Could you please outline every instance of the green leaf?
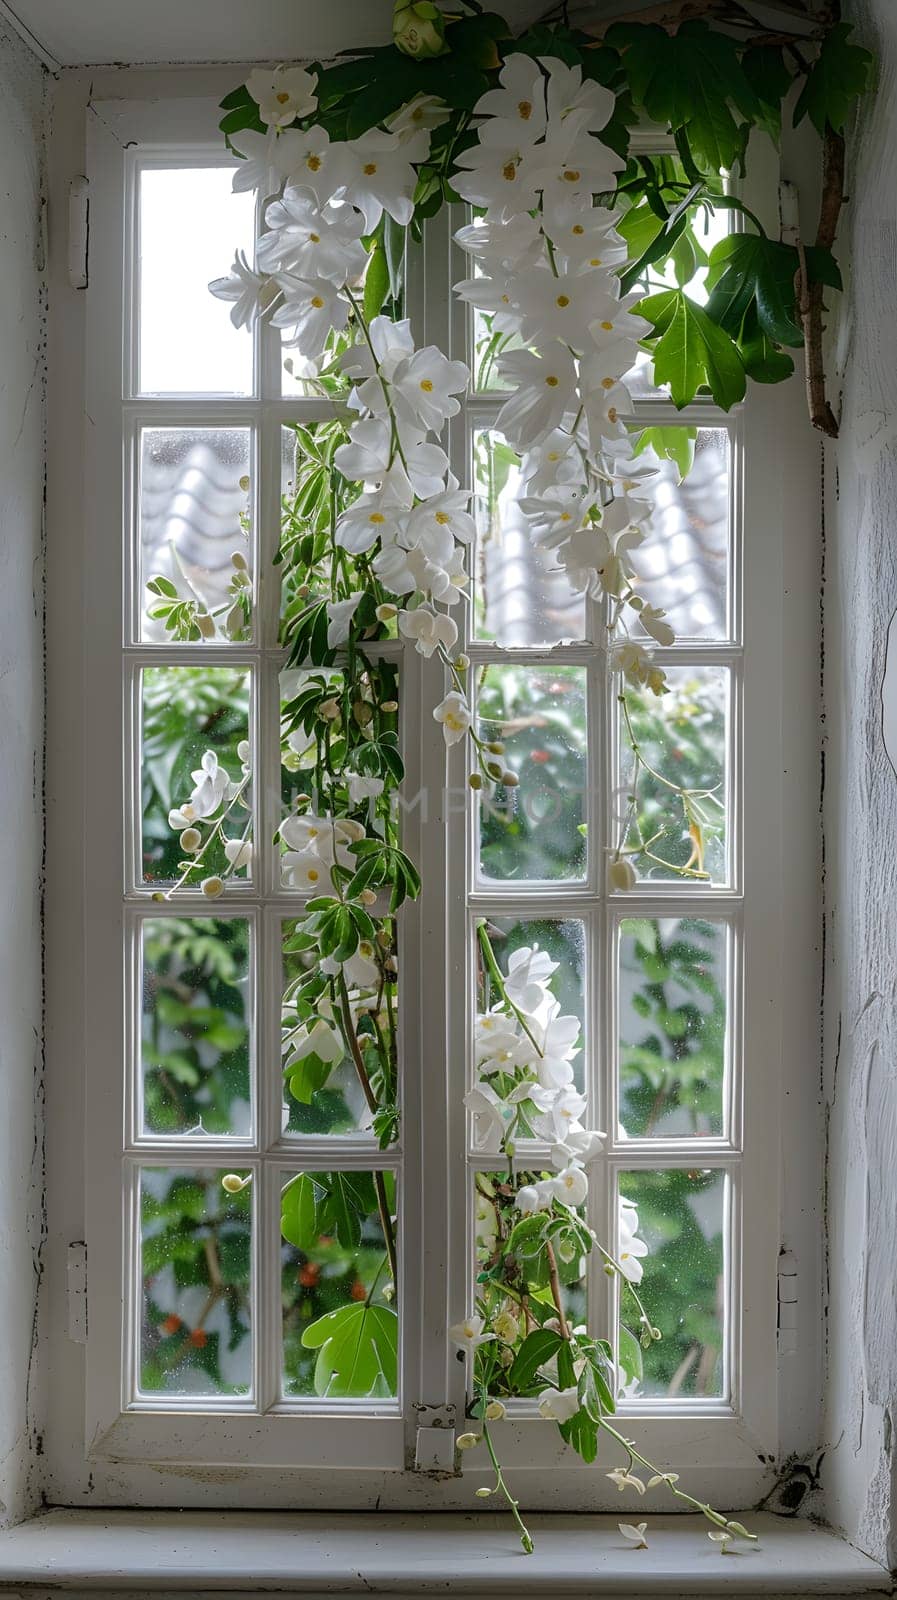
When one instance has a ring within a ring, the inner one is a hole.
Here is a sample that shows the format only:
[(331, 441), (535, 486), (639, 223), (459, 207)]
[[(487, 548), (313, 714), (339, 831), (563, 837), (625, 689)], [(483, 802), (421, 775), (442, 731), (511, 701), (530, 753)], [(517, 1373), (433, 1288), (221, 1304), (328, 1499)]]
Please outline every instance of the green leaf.
[(678, 467), (680, 483), (687, 476), (693, 463), (697, 428), (684, 426), (676, 427), (651, 426), (642, 430), (633, 444), (632, 455), (636, 457), (651, 447), (660, 459), (668, 459), (674, 461)]
[(756, 234), (735, 234), (719, 242), (711, 252), (707, 280), (710, 297), (706, 307), (708, 316), (728, 332), (737, 335), (749, 306), (754, 302), (761, 330), (775, 343), (793, 346), (803, 345), (803, 335), (796, 318), (795, 275), (799, 264), (796, 248)]
[(398, 1317), (391, 1308), (352, 1303), (325, 1314), (304, 1330), (301, 1343), (307, 1348), (319, 1350), (314, 1377), (315, 1393), (330, 1398), (355, 1398), (384, 1397), (395, 1394), (397, 1382)]
[(819, 133), (823, 135), (827, 123), (837, 131), (843, 130), (852, 103), (868, 86), (873, 60), (869, 51), (848, 42), (853, 27), (846, 23), (839, 23), (829, 31), (823, 39), (817, 59), (810, 69), (802, 91), (795, 107), (793, 121), (796, 127), (807, 115)]
[(755, 308), (751, 308), (744, 320), (738, 342), (746, 373), (753, 381), (763, 383), (775, 383), (786, 380), (794, 371), (794, 360), (772, 342), (760, 327)]
[(314, 1185), (308, 1174), (302, 1174), (287, 1185), (281, 1193), (281, 1229), (283, 1237), (301, 1251), (307, 1252), (317, 1243), (318, 1231), (316, 1220), (317, 1210)]
[(742, 57), (742, 67), (758, 101), (757, 122), (777, 143), (781, 132), (781, 103), (787, 94), (792, 81), (792, 76), (786, 64), (781, 48), (771, 45), (760, 45), (746, 51)]
[(635, 102), (644, 106), (650, 117), (675, 132), (685, 130), (690, 153), (716, 174), (722, 169), (731, 170), (742, 150), (743, 137), (732, 107), (744, 117), (755, 118), (760, 107), (742, 67), (736, 40), (709, 28), (703, 21), (683, 22), (673, 36), (657, 24), (617, 23), (607, 30), (606, 44), (623, 52), (624, 65)]
[(315, 1053), (311, 1052), (294, 1063), (288, 1061), (286, 1068), (288, 1090), (292, 1098), (303, 1104), (310, 1104), (315, 1094), (319, 1092), (327, 1082), (333, 1069), (333, 1064), (322, 1060)]
[(640, 301), (636, 310), (652, 324), (658, 337), (653, 345), (654, 374), (658, 384), (668, 383), (674, 404), (680, 409), (692, 401), (701, 387), (708, 387), (716, 403), (725, 411), (744, 397), (746, 385), (744, 368), (737, 348), (730, 337), (679, 289), (672, 289)]
[(528, 1334), (521, 1344), (507, 1375), (508, 1384), (514, 1393), (524, 1394), (533, 1387), (538, 1369), (555, 1356), (563, 1341), (560, 1334), (550, 1328), (539, 1328)]
[(614, 1398), (604, 1373), (601, 1369), (601, 1362), (597, 1359), (587, 1358), (578, 1379), (578, 1391), (581, 1405), (592, 1420), (600, 1423), (602, 1416), (614, 1414), (615, 1409)]
[(559, 1431), (564, 1439), (580, 1456), (588, 1465), (596, 1459), (598, 1452), (598, 1438), (599, 1424), (581, 1408), (572, 1418), (559, 1426)]
[(643, 1375), (643, 1360), (641, 1347), (639, 1341), (626, 1326), (621, 1323), (618, 1332), (618, 1361), (627, 1381), (641, 1380)]
[(390, 289), (390, 275), (383, 243), (379, 239), (374, 242), (366, 270), (364, 282), (363, 305), (365, 319), (369, 324), (380, 312)]

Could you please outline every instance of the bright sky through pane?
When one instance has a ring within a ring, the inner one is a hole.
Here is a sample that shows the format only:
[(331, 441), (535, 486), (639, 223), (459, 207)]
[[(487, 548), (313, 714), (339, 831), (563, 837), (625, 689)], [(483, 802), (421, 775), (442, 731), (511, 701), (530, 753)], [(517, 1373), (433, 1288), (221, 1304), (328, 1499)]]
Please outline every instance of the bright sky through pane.
[(252, 387), (252, 339), (245, 329), (234, 329), (229, 317), (230, 306), (208, 294), (208, 281), (227, 275), (237, 246), (251, 254), (254, 225), (254, 195), (231, 193), (232, 170), (228, 167), (183, 168), (144, 169), (140, 177), (140, 294), (139, 391), (145, 393), (183, 392), (249, 394)]

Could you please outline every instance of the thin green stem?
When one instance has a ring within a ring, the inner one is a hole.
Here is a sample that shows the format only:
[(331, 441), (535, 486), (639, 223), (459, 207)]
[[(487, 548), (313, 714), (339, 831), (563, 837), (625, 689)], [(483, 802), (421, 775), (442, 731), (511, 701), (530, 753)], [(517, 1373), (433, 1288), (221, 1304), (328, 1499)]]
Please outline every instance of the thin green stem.
[(526, 1554), (532, 1554), (534, 1547), (533, 1540), (520, 1514), (518, 1502), (511, 1493), (504, 1479), (502, 1470), (491, 1435), (485, 1412), (489, 1400), (485, 1389), (480, 1396), (482, 1412), (482, 1436), (487, 1448), (496, 1480), (494, 1492), (502, 1494), (513, 1516), (519, 1532), (522, 1548)]

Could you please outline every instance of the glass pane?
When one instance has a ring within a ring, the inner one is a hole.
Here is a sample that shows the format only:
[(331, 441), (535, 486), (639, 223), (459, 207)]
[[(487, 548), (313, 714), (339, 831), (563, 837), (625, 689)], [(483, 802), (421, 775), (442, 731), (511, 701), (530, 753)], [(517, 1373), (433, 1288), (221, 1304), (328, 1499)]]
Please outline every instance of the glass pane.
[[(397, 1032), (398, 996), (394, 920), (387, 918), (377, 920), (377, 939), (360, 941), (357, 951), (345, 963), (323, 962), (313, 942), (296, 921), (283, 922), (282, 1050), (284, 1079), (283, 1131), (288, 1134), (341, 1134), (370, 1131), (375, 1126), (381, 1145), (393, 1141), (397, 1132)], [(346, 1029), (351, 1023), (363, 1069), (363, 1076), (346, 1045)]]
[(698, 429), (692, 468), (680, 484), (677, 463), (663, 459), (658, 474), (645, 488), (654, 503), (644, 542), (630, 551), (628, 556), (644, 602), (664, 609), (677, 638), (725, 639), (728, 635), (727, 575), (729, 539), (730, 445), (728, 433), (721, 429)]
[(550, 550), (540, 548), (517, 502), (520, 491), (519, 457), (494, 430), (478, 430), (474, 435), (474, 481), (477, 530), (475, 607), (476, 637), (512, 646), (551, 644), (585, 636), (585, 605), (583, 595), (574, 593), (566, 576)]
[(296, 1174), (283, 1185), (281, 1204), (282, 1386), (286, 1398), (312, 1396), (333, 1399), (384, 1399), (397, 1395), (398, 1315), (391, 1257), (384, 1235), (384, 1219), (394, 1237), (396, 1216), (395, 1176), (391, 1173), (345, 1171)]
[(244, 881), (251, 875), (248, 761), (250, 668), (163, 666), (142, 670), (142, 841), (143, 881), (157, 883), (184, 880), (190, 888), (209, 881), (214, 894), (218, 879)]
[[(248, 1394), (251, 1386), (251, 1183), (234, 1195), (222, 1187), (222, 1170), (146, 1168), (140, 1174), (142, 1321), (140, 1335), (140, 1390), (146, 1394), (225, 1397)], [(226, 1176), (247, 1179), (249, 1174), (239, 1171)]]
[[(660, 697), (625, 687), (625, 701), (642, 760), (639, 766), (636, 816), (628, 830), (627, 847), (640, 878), (724, 884), (727, 880), (726, 839), (726, 741), (729, 687), (729, 670), (722, 667), (667, 666), (662, 654), (657, 657), (666, 674), (669, 692)], [(621, 797), (624, 807), (633, 780), (634, 756), (621, 715)]]
[(504, 746), (496, 763), (518, 776), (516, 788), (498, 784), (493, 795), (480, 801), (480, 869), (484, 878), (497, 881), (582, 880), (586, 867), (586, 681), (584, 669), (529, 665), (491, 665), (484, 668), (478, 695), (479, 731), (484, 739)]
[[(524, 1015), (541, 1054), (541, 1068), (538, 1054), (531, 1064), (545, 1079), (545, 1087), (556, 1086), (568, 1079), (580, 1092), (584, 1088), (585, 1070), (584, 1042), (585, 1020), (585, 928), (583, 922), (490, 917), (484, 929), (503, 977), (508, 981), (507, 995)], [(477, 1029), (476, 1056), (478, 1076), (490, 1079), (501, 1090), (502, 1056), (491, 1048), (496, 1007), (501, 1007), (502, 997), (484, 964), (481, 944), (477, 940)], [(509, 1026), (522, 1044), (525, 1038), (521, 1024), (509, 1016), (500, 1031), (506, 1036)], [(508, 1039), (501, 1040), (500, 1051), (508, 1050)], [(570, 1023), (571, 1017), (579, 1027), (576, 1034)]]
[[(551, 1213), (546, 1208), (526, 1216), (515, 1200), (522, 1188), (550, 1184), (555, 1174), (539, 1171), (514, 1174), (476, 1173), (473, 1192), (474, 1257), (477, 1309), (499, 1336), (495, 1346), (483, 1345), (477, 1357), (489, 1363), (489, 1394), (502, 1396), (511, 1393), (535, 1398), (557, 1371), (555, 1357), (539, 1369), (531, 1384), (510, 1390), (506, 1375), (511, 1364), (507, 1353), (516, 1351), (526, 1334), (550, 1321), (556, 1325), (557, 1306), (552, 1293), (548, 1255), (544, 1245), (543, 1228)], [(562, 1309), (570, 1327), (583, 1328), (587, 1319), (587, 1257), (581, 1246), (589, 1241), (571, 1226), (555, 1234), (552, 1242)], [(582, 1206), (574, 1208), (579, 1219), (584, 1215)], [(559, 1209), (552, 1215), (559, 1222), (562, 1214)], [(514, 1246), (509, 1243), (517, 1228)]]
[[(618, 1258), (628, 1279), (621, 1284), (620, 1377), (626, 1396), (718, 1397), (724, 1394), (724, 1325), (725, 1313), (724, 1228), (726, 1179), (722, 1171), (673, 1169), (621, 1173)], [(663, 1336), (643, 1350), (639, 1342), (639, 1314), (628, 1282), (636, 1286), (651, 1322)]]
[[(281, 789), (283, 821), (280, 832), (283, 887), (302, 895), (332, 893), (331, 867), (334, 863), (353, 870), (359, 865), (351, 847), (367, 834), (397, 842), (396, 818), (385, 795), (385, 777), (378, 753), (385, 738), (387, 748), (394, 747), (398, 732), (398, 667), (394, 664), (373, 659), (359, 682), (358, 698), (350, 704), (346, 692), (346, 680), (340, 670), (287, 669), (280, 674), (281, 718)], [(335, 837), (331, 817), (341, 818)]]
[(723, 1099), (727, 1005), (726, 990), (727, 924), (697, 917), (695, 918), (627, 919), (621, 923), (619, 947), (619, 1023), (620, 1123), (622, 1137), (671, 1137), (721, 1135), (723, 1131)]
[(141, 431), (139, 511), (141, 639), (155, 641), (243, 640), (251, 634), (252, 556), (248, 503), (251, 440), (249, 429), (148, 428)]
[(255, 223), (253, 194), (231, 194), (231, 167), (144, 168), (139, 174), (139, 340), (137, 390), (142, 393), (214, 393), (244, 395), (252, 391), (253, 341), (244, 329), (236, 329), (229, 318), (229, 305), (209, 294), (209, 282), (227, 275), (236, 250), (244, 250), (252, 260)]
[(249, 1135), (251, 1131), (250, 1040), (250, 929), (245, 918), (165, 918), (146, 920), (141, 925), (142, 947), (143, 1004), (141, 1057), (144, 1133), (167, 1135)]

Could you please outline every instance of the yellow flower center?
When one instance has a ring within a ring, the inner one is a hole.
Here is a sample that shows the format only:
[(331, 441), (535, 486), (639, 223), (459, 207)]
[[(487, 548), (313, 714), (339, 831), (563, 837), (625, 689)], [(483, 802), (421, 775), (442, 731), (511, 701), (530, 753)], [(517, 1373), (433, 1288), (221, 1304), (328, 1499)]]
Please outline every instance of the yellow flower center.
[(559, 382), (559, 378), (556, 375), (550, 374), (546, 376), (545, 381), (546, 385), (553, 388), (558, 386)]
[(284, 105), (288, 103), (290, 97), (288, 93), (282, 91), (278, 93), (275, 96), (277, 104)]
[(572, 228), (572, 232), (575, 236), (579, 236), (583, 235), (585, 231), (583, 226), (579, 224), (575, 224)]
[(518, 104), (518, 113), (522, 120), (527, 121), (531, 117), (533, 108), (531, 102), (527, 100), (521, 100)]
[(449, 712), (444, 720), (452, 731), (464, 730), (464, 726), (462, 720), (454, 713)]
[(319, 874), (316, 869), (309, 869), (307, 875), (308, 881), (315, 884), (318, 880)]
[(420, 384), (419, 386), (422, 391), (429, 393), (433, 391), (433, 385), (432, 381), (428, 379), (420, 380)]
[(423, 107), (417, 107), (411, 114), (412, 120), (419, 121), (423, 118)]
[(320, 236), (312, 231), (309, 236), (309, 241), (316, 244), (320, 242)]
[(363, 170), (364, 175), (371, 176), (377, 172), (377, 163), (370, 162), (364, 165)]
[(560, 294), (556, 299), (556, 303), (559, 308), (566, 308), (570, 303), (569, 297), (564, 294)]
[(375, 511), (376, 512), (371, 513), (369, 519), (370, 523), (377, 525), (383, 524), (385, 522), (385, 518), (383, 514)]
[(617, 407), (610, 407), (608, 410), (608, 418), (612, 423), (616, 423), (618, 416)]
[(574, 169), (566, 169), (563, 175), (564, 180), (571, 183), (578, 182), (581, 177), (581, 171)]
[(311, 298), (311, 305), (316, 309), (322, 309), (324, 306), (324, 301), (321, 296), (316, 295)]
[(601, 328), (606, 331), (612, 331), (613, 327), (612, 321), (607, 320), (603, 320), (600, 324)]
[(606, 389), (610, 389), (614, 384), (614, 379), (610, 377), (606, 377), (601, 380), (601, 386)]
[(513, 181), (516, 177), (516, 165), (513, 161), (509, 161), (502, 167), (502, 177), (507, 181)]
[(590, 265), (596, 267), (602, 264), (601, 258), (597, 257), (590, 258)]
[(307, 168), (313, 172), (317, 172), (321, 166), (321, 159), (316, 155), (310, 155), (306, 161)]
[(435, 520), (440, 525), (447, 525), (450, 521), (449, 515), (443, 511), (435, 512)]

